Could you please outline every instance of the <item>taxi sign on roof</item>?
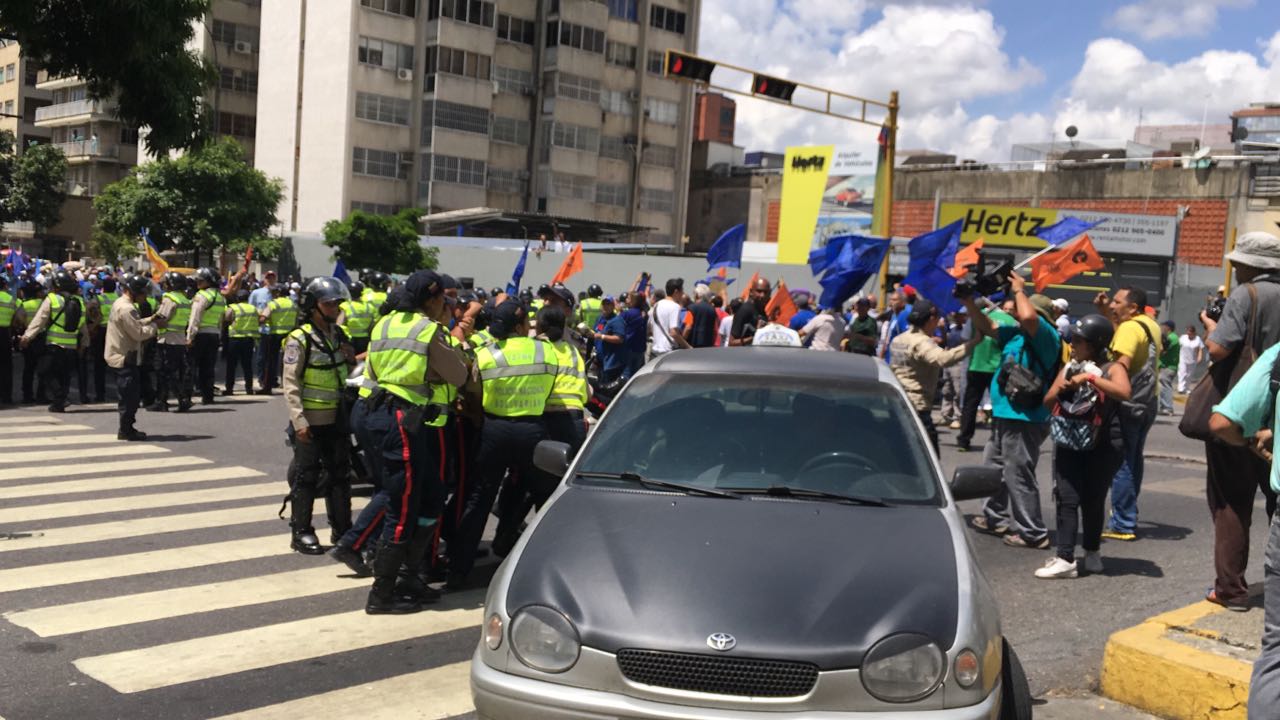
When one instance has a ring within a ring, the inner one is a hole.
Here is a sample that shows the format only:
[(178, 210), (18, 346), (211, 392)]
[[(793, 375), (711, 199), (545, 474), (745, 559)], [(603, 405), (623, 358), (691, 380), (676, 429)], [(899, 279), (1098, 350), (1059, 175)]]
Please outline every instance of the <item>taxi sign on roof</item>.
[(751, 344), (756, 347), (803, 347), (799, 335), (796, 331), (784, 326), (772, 323), (756, 331)]

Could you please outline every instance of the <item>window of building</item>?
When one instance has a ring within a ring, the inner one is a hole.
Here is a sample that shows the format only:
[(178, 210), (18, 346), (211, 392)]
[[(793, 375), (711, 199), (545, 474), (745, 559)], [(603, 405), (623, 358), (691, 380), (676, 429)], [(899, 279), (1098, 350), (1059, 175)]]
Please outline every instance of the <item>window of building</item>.
[(492, 67), (493, 79), (498, 82), (499, 91), (516, 94), (532, 94), (533, 88), (533, 77), (531, 72), (514, 68), (495, 65)]
[(39, 66), (38, 64), (32, 61), (28, 60), (24, 67), (24, 84), (27, 86), (33, 86), (38, 82)]
[(494, 3), (487, 0), (429, 0), (428, 9), (428, 19), (436, 19), (442, 17), (448, 18), (458, 21), (493, 28), (495, 24), (495, 8)]
[(642, 161), (646, 164), (664, 167), (674, 168), (676, 161), (676, 149), (670, 146), (651, 144), (645, 147), (642, 153)]
[(236, 43), (243, 43), (248, 45), (252, 52), (257, 52), (259, 47), (259, 28), (255, 26), (218, 20), (214, 20), (212, 24), (212, 34), (214, 42), (226, 45), (234, 49)]
[(524, 19), (500, 13), (497, 17), (497, 38), (504, 40), (531, 45), (535, 44), (535, 21)]
[(15, 114), (15, 100), (6, 100), (3, 105), (3, 112), (7, 115), (11, 115)]
[(431, 179), (436, 181), (485, 187), (486, 161), (480, 160), (435, 154), (424, 156), (421, 175), (425, 176), (428, 167), (431, 168)]
[(434, 114), (431, 124), (437, 127), (488, 135), (490, 114), (487, 109), (468, 105), (436, 100), (434, 104)]
[(646, 113), (646, 117), (652, 122), (663, 124), (669, 124), (673, 125), (677, 123), (679, 107), (677, 103), (658, 99), (653, 97), (645, 97), (644, 102), (644, 108)]
[(364, 36), (360, 36), (358, 50), (358, 59), (360, 63), (389, 70), (410, 69), (414, 68), (414, 46)]
[(257, 94), (258, 75), (257, 71), (244, 70), (222, 67), (219, 73), (219, 85), (221, 89), (252, 94)]
[(531, 126), (528, 121), (508, 117), (494, 116), (492, 127), (492, 139), (496, 142), (502, 142), (526, 146), (530, 144)]
[(655, 4), (651, 4), (650, 23), (652, 27), (683, 35), (685, 31), (686, 13), (674, 10)]
[(593, 79), (567, 73), (548, 73), (547, 77), (551, 80), (548, 90), (553, 96), (593, 103), (599, 102), (601, 97), (600, 82)]
[(407, 179), (407, 172), (406, 165), (401, 163), (400, 153), (375, 149), (355, 147), (353, 151), (353, 167), (352, 172), (356, 174), (395, 179)]
[(607, 0), (607, 4), (610, 16), (616, 18), (633, 22), (638, 22), (638, 9), (637, 11), (638, 0)]
[(631, 146), (627, 144), (625, 138), (618, 136), (601, 135), (600, 140), (600, 144), (599, 153), (600, 157), (626, 161), (632, 157), (632, 151)]
[(606, 48), (606, 61), (610, 64), (631, 69), (636, 68), (637, 52), (637, 47), (624, 43), (613, 41), (608, 41)]
[(387, 13), (401, 15), (407, 17), (414, 17), (416, 13), (416, 4), (417, 0), (361, 0), (361, 5), (367, 8)]
[(4, 69), (4, 82), (13, 82), (16, 77), (16, 65), (13, 63), (9, 63)]
[(622, 207), (626, 207), (629, 202), (629, 185), (622, 184), (597, 183), (595, 201), (596, 203)]
[(641, 209), (668, 213), (673, 211), (674, 203), (674, 193), (671, 191), (646, 188), (641, 188), (640, 193), (640, 205)]
[(556, 21), (548, 22), (546, 43), (547, 47), (552, 47), (557, 45), (573, 47), (582, 50), (599, 54), (604, 53), (605, 43), (605, 35), (603, 31), (571, 23)]
[(361, 211), (372, 214), (388, 216), (397, 214), (402, 208), (396, 205), (370, 202), (352, 201), (350, 211)]
[(491, 60), (489, 56), (441, 46), (432, 46), (427, 48), (426, 59), (427, 65), (426, 70), (428, 75), (432, 75), (438, 72), (468, 77), (480, 80), (490, 80)]
[(377, 122), (406, 126), (410, 124), (410, 100), (361, 92), (357, 92), (355, 117), (362, 119)]
[(647, 52), (646, 63), (646, 71), (651, 74), (661, 76), (664, 74), (665, 56), (665, 52), (651, 50)]
[(629, 96), (628, 91), (606, 89), (601, 92), (600, 99), (600, 105), (604, 111), (624, 116), (630, 116), (634, 114), (633, 107), (634, 103)]
[(555, 197), (583, 200), (594, 203), (595, 191), (595, 180), (592, 176), (575, 175), (566, 173), (552, 172), (551, 177), (551, 195)]
[(507, 170), (489, 167), (487, 175), (487, 187), (489, 191), (522, 195), (527, 194), (528, 190), (528, 179), (522, 176), (523, 171)]
[(256, 133), (256, 118), (252, 116), (226, 112), (217, 113), (214, 131), (218, 134), (249, 138), (254, 138)]
[(551, 145), (559, 147), (588, 152), (597, 152), (599, 147), (599, 129), (592, 128), (561, 122), (550, 122), (545, 125)]
[(120, 133), (120, 143), (126, 145), (137, 145), (139, 137), (138, 130), (135, 128), (122, 127)]

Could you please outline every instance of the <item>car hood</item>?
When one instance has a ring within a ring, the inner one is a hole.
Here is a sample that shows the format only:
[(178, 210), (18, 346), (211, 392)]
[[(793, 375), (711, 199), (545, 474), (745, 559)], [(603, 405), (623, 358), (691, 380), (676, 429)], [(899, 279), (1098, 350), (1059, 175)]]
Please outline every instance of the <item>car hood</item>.
[(582, 487), (571, 487), (547, 508), (512, 569), (505, 602), (509, 614), (534, 603), (560, 609), (577, 625), (583, 645), (608, 652), (634, 648), (710, 654), (707, 639), (712, 633), (729, 633), (738, 641), (731, 656), (802, 660), (826, 669), (859, 667), (865, 652), (882, 637), (903, 632), (923, 633), (948, 650), (954, 641), (958, 602), (955, 553), (946, 520), (938, 507), (872, 507), (761, 498), (740, 500)]

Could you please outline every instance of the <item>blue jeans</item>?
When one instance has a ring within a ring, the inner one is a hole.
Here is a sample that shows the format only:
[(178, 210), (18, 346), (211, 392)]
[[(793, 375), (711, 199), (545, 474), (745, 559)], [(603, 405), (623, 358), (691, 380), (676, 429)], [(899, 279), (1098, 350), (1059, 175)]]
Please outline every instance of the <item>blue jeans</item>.
[(1144, 472), (1144, 460), (1143, 453), (1146, 439), (1154, 420), (1154, 413), (1139, 424), (1122, 416), (1119, 420), (1121, 433), (1123, 440), (1123, 463), (1113, 478), (1111, 492), (1112, 498), (1112, 514), (1109, 524), (1109, 530), (1121, 533), (1135, 533), (1138, 519), (1138, 500)]
[(1261, 651), (1254, 665), (1251, 680), (1249, 698), (1249, 717), (1263, 718), (1273, 715), (1280, 700), (1280, 521), (1273, 521), (1270, 527), (1265, 553), (1264, 572), (1264, 627), (1261, 643)]

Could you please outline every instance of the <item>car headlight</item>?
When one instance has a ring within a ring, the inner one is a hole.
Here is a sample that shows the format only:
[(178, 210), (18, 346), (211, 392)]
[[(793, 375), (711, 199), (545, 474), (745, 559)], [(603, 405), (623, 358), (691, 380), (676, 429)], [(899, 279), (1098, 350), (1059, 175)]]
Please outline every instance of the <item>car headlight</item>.
[(899, 634), (887, 637), (875, 644), (867, 653), (860, 669), (860, 676), (865, 689), (873, 696), (883, 701), (897, 703), (911, 702), (925, 697), (934, 692), (941, 682), (945, 671), (945, 653), (928, 637), (916, 634)]
[(573, 667), (579, 656), (581, 645), (577, 630), (563, 614), (549, 607), (532, 605), (518, 611), (511, 623), (510, 632), (511, 648), (521, 662), (533, 669), (550, 673), (561, 673)]

